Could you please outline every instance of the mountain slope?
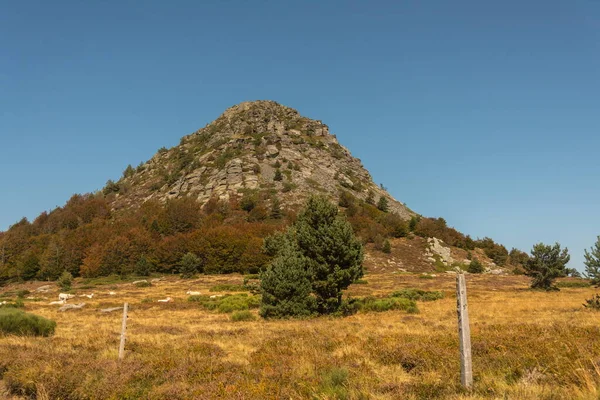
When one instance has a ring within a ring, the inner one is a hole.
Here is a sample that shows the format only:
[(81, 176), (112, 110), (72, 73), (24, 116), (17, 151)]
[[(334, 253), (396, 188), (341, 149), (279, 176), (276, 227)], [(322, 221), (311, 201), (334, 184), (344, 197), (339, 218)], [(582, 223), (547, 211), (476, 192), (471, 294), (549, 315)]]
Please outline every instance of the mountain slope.
[(119, 183), (106, 185), (105, 193), (115, 193), (113, 205), (117, 209), (139, 205), (149, 199), (162, 200), (189, 196), (204, 204), (212, 197), (227, 199), (249, 191), (277, 193), (283, 206), (298, 206), (310, 193), (323, 193), (336, 200), (341, 190), (348, 190), (356, 197), (364, 200), (370, 197), (376, 203), (382, 196), (387, 199), (389, 209), (405, 219), (415, 214), (376, 184), (358, 159), (353, 157), (348, 149), (339, 144), (335, 135), (330, 134), (328, 126), (320, 122), (302, 116), (295, 110), (272, 101), (255, 101), (242, 103), (228, 109), (212, 123), (192, 134), (182, 138), (180, 144), (168, 150), (162, 149), (150, 160), (136, 169), (128, 168)]
[(515, 249), (510, 251), (488, 238), (474, 240), (448, 226), (443, 218), (427, 218), (417, 215), (374, 183), (369, 173), (330, 132), (326, 124), (304, 117), (294, 110), (271, 101), (258, 101), (239, 104), (227, 110), (217, 119), (200, 130), (182, 138), (180, 144), (170, 149), (160, 149), (152, 159), (136, 168), (128, 166), (119, 182), (109, 181), (101, 193), (75, 195), (62, 207), (40, 214), (33, 222), (23, 219), (4, 232), (0, 232), (0, 283), (18, 280), (54, 280), (66, 271), (75, 276), (93, 277), (114, 274), (180, 273), (182, 259), (191, 252), (198, 259), (198, 273), (256, 273), (271, 261), (262, 250), (264, 237), (284, 228), (295, 219), (295, 212), (311, 194), (322, 194), (336, 203), (366, 247), (365, 266), (370, 273), (429, 272), (446, 272), (458, 267), (465, 269), (472, 259), (478, 259), (490, 272), (503, 273), (498, 266), (511, 270), (525, 262), (527, 255)]

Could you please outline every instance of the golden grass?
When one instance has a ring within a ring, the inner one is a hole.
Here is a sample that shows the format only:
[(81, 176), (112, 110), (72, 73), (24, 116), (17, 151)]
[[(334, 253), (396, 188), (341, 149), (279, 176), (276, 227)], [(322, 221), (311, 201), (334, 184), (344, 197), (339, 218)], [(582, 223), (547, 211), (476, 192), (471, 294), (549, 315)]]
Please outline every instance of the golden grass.
[[(185, 281), (170, 276), (148, 288), (139, 288), (127, 283), (98, 286), (78, 293), (95, 293), (94, 299), (78, 298), (71, 302), (86, 302), (84, 309), (59, 313), (56, 306), (47, 305), (59, 292), (48, 294), (46, 300), (26, 303), (26, 310), (57, 321), (56, 335), (49, 338), (0, 337), (0, 398), (4, 389), (6, 398), (33, 397), (40, 399), (217, 399), (432, 399), (597, 399), (600, 393), (600, 314), (583, 308), (582, 303), (596, 292), (594, 288), (567, 288), (549, 293), (527, 290), (528, 281), (523, 277), (467, 276), (472, 337), (475, 386), (471, 393), (460, 388), (454, 277), (446, 273), (431, 279), (421, 279), (415, 274), (372, 274), (366, 276), (367, 284), (355, 285), (348, 290), (350, 295), (386, 295), (395, 290), (410, 287), (442, 291), (447, 295), (442, 300), (418, 303), (420, 313), (411, 315), (398, 311), (359, 314), (345, 318), (324, 317), (308, 320), (231, 322), (229, 315), (205, 310), (195, 303), (187, 302), (186, 290), (196, 290), (208, 295), (219, 294), (208, 290), (218, 284), (242, 284), (240, 275), (208, 276)], [(125, 361), (117, 362), (121, 312), (102, 314), (97, 309), (121, 305), (126, 301), (131, 305)], [(28, 283), (3, 290), (32, 289), (41, 285)], [(163, 304), (155, 301), (169, 295), (176, 302)], [(115, 296), (107, 295), (110, 290), (117, 292)]]

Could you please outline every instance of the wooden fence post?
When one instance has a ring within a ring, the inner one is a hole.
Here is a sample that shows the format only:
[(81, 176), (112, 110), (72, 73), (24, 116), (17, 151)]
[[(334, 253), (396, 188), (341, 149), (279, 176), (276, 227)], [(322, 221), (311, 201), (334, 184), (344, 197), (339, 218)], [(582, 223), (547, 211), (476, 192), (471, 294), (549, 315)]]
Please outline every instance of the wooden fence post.
[(119, 353), (118, 357), (121, 361), (124, 357), (124, 353), (126, 334), (126, 330), (128, 307), (128, 303), (124, 303), (123, 309), (123, 313), (122, 326), (120, 340)]
[(456, 284), (457, 303), (458, 325), (458, 329), (460, 346), (461, 368), (461, 383), (465, 388), (470, 389), (473, 383), (470, 329), (468, 311), (465, 275), (462, 273), (457, 273)]

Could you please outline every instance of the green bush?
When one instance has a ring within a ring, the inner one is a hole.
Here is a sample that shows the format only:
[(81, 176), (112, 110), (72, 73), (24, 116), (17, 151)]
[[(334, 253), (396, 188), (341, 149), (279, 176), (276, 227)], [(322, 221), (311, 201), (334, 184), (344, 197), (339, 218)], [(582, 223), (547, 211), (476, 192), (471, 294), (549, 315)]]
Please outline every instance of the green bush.
[(182, 258), (180, 262), (180, 270), (182, 278), (191, 278), (195, 273), (201, 272), (202, 266), (202, 262), (198, 256), (194, 253), (188, 252)]
[(255, 315), (249, 311), (247, 310), (243, 310), (239, 311), (236, 311), (232, 313), (231, 317), (231, 321), (235, 322), (244, 321), (252, 321), (256, 319)]
[(24, 308), (24, 303), (22, 299), (19, 298), (13, 302), (7, 303), (0, 305), (0, 308)]
[(392, 310), (403, 310), (409, 313), (417, 313), (419, 312), (415, 301), (407, 298), (399, 297), (383, 298), (365, 297), (360, 303), (360, 310), (366, 312), (382, 312)]
[(473, 258), (467, 269), (467, 272), (476, 274), (485, 272), (485, 268), (481, 262), (476, 258)]
[(222, 292), (229, 291), (233, 292), (240, 291), (247, 291), (247, 290), (243, 285), (231, 284), (220, 284), (214, 286), (209, 289), (210, 292)]
[(442, 292), (436, 291), (428, 291), (417, 289), (408, 288), (402, 290), (393, 292), (389, 297), (396, 298), (405, 298), (410, 300), (419, 301), (432, 301), (441, 299), (445, 296)]
[(582, 288), (591, 287), (592, 285), (593, 284), (589, 281), (583, 280), (580, 280), (576, 281), (569, 281), (557, 282), (556, 286), (560, 288)]
[(350, 397), (348, 386), (349, 371), (345, 368), (333, 367), (332, 368), (322, 373), (321, 380), (322, 381), (319, 387), (319, 391), (327, 398), (336, 399), (349, 399)]
[(0, 311), (0, 333), (9, 334), (13, 334), (21, 336), (48, 336), (53, 334), (56, 326), (56, 322), (36, 315), (23, 312), (23, 311), (11, 308), (2, 308)]
[(156, 268), (156, 261), (149, 258), (142, 254), (136, 264), (134, 271), (137, 275), (142, 276), (149, 276), (151, 272), (153, 272)]
[(390, 254), (391, 252), (391, 244), (389, 240), (387, 239), (386, 238), (383, 242), (381, 250), (383, 253)]
[(211, 298), (210, 296), (191, 296), (186, 299), (190, 302), (195, 302), (200, 304), (205, 309), (222, 313), (230, 313), (234, 311), (240, 311), (258, 308), (260, 304), (260, 298), (257, 296), (249, 296), (246, 294), (238, 294), (236, 295), (227, 295), (220, 297)]
[(141, 288), (150, 287), (153, 285), (149, 282), (145, 281), (146, 282), (137, 282), (135, 285), (136, 287)]
[(586, 303), (582, 305), (585, 307), (588, 308), (595, 310), (600, 310), (600, 295), (598, 294), (595, 295), (595, 296), (590, 299), (585, 299)]
[(72, 282), (73, 278), (72, 274), (65, 270), (62, 273), (58, 279), (57, 283), (61, 288), (61, 289), (66, 291), (71, 289)]
[(253, 296), (252, 297), (240, 295), (241, 296), (228, 296), (221, 298), (221, 299), (216, 310), (220, 313), (230, 313), (234, 311), (238, 311), (247, 310), (253, 308), (258, 308), (260, 304), (259, 300)]

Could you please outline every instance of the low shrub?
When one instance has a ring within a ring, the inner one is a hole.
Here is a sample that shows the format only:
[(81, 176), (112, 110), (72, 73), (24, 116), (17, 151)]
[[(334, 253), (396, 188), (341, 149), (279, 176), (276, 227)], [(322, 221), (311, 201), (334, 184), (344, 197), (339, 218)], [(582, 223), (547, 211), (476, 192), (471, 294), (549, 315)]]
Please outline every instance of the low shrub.
[(259, 294), (260, 292), (260, 282), (259, 275), (255, 274), (251, 274), (253, 275), (248, 275), (244, 276), (243, 285), (244, 290), (248, 291), (251, 293), (255, 294)]
[(0, 305), (0, 309), (3, 308), (24, 308), (24, 303), (22, 299), (18, 298), (17, 300)]
[(20, 290), (16, 292), (18, 298), (24, 298), (25, 296), (30, 294), (30, 291), (28, 290)]
[(405, 298), (410, 300), (419, 301), (432, 301), (441, 299), (445, 296), (442, 292), (436, 291), (429, 291), (418, 289), (408, 288), (393, 292), (389, 297), (396, 298)]
[(151, 287), (152, 285), (151, 283), (146, 281), (147, 282), (138, 282), (134, 285), (139, 288)]
[(568, 281), (558, 282), (557, 281), (556, 286), (560, 288), (584, 288), (591, 287), (592, 285), (589, 281), (583, 280), (578, 280), (576, 281)]
[(0, 311), (0, 333), (17, 335), (22, 336), (48, 336), (53, 334), (56, 326), (56, 322), (36, 315), (23, 312), (23, 311), (12, 308), (2, 308)]
[(326, 398), (339, 399), (347, 399), (351, 397), (348, 389), (349, 371), (345, 368), (333, 367), (321, 373), (321, 383), (319, 390)]
[(260, 304), (260, 296), (248, 296), (248, 294), (238, 294), (236, 295), (227, 295), (220, 297), (211, 298), (210, 296), (192, 296), (188, 297), (188, 302), (198, 302), (203, 308), (221, 313), (230, 313), (234, 311), (240, 311), (258, 308)]
[(247, 296), (239, 295), (237, 296), (227, 296), (222, 298), (217, 307), (217, 311), (220, 313), (229, 313), (234, 311), (238, 311), (247, 310), (251, 308), (259, 308), (260, 303), (257, 297), (251, 296), (253, 297)]
[(366, 297), (359, 302), (361, 311), (368, 312), (382, 312), (392, 310), (403, 310), (409, 313), (417, 313), (419, 312), (415, 301), (405, 298), (400, 297), (382, 298)]
[(73, 277), (71, 273), (65, 270), (59, 277), (57, 282), (59, 286), (60, 286), (62, 290), (66, 291), (70, 290), (72, 285)]
[(473, 258), (467, 269), (467, 272), (472, 273), (483, 273), (485, 270), (485, 268), (481, 262), (476, 258)]
[(221, 284), (214, 286), (209, 289), (210, 292), (228, 292), (226, 291), (232, 292), (247, 291), (247, 289), (243, 286), (245, 285), (231, 284)]
[(244, 321), (252, 321), (256, 319), (255, 315), (249, 311), (247, 310), (242, 310), (240, 311), (234, 311), (231, 315), (231, 321), (235, 322)]
[(582, 305), (586, 308), (587, 308), (595, 310), (600, 310), (600, 294), (596, 294), (595, 296), (590, 299), (585, 299), (586, 303)]

